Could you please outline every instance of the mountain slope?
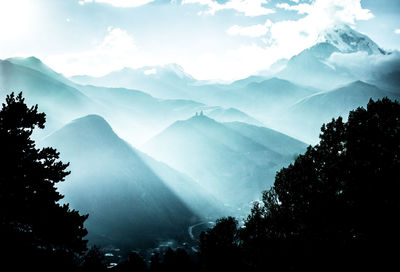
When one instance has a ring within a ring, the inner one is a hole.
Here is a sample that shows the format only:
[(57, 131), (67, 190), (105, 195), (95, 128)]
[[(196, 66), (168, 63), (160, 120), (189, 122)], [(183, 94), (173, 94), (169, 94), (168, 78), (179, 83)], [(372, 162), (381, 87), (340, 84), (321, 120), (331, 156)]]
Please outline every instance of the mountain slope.
[[(142, 143), (175, 121), (188, 118), (196, 112), (216, 110), (214, 116), (220, 121), (247, 121), (255, 123), (259, 121), (233, 109), (227, 110), (220, 107), (211, 107), (191, 100), (177, 99), (159, 99), (141, 91), (119, 88), (111, 88), (80, 85), (69, 80), (54, 71), (34, 56), (28, 58), (11, 58), (0, 62), (0, 88), (2, 97), (12, 91), (22, 91), (30, 104), (39, 104), (39, 110), (44, 111), (47, 116), (46, 130), (40, 132), (39, 138), (43, 137), (74, 119), (87, 114), (100, 114), (108, 119), (121, 137), (136, 145)], [(182, 78), (188, 82), (192, 80), (190, 76), (186, 75), (181, 68), (171, 65), (164, 68), (164, 74), (170, 74), (175, 75), (175, 79)], [(148, 71), (143, 68), (141, 73)]]
[(259, 192), (265, 189), (272, 184), (275, 172), (279, 168), (290, 160), (287, 156), (271, 149), (222, 123), (217, 122), (203, 115), (199, 115), (184, 121), (178, 121), (156, 136), (143, 146), (144, 150), (156, 158), (187, 174), (192, 177), (225, 203), (233, 207), (248, 208), (249, 202), (259, 198)]
[(347, 25), (339, 24), (325, 30), (320, 36), (320, 41), (332, 44), (334, 46), (341, 52), (343, 53), (366, 52), (369, 54), (386, 54), (386, 52), (381, 48), (372, 40), (367, 36), (363, 34), (356, 31)]
[(259, 82), (252, 82), (241, 88), (232, 88), (231, 90), (227, 90), (220, 94), (219, 102), (231, 104), (234, 107), (249, 113), (250, 114), (265, 123), (268, 123), (270, 119), (280, 115), (281, 113), (299, 100), (316, 92), (316, 90), (314, 89), (295, 84), (286, 80), (278, 78), (272, 78)]
[(303, 51), (290, 59), (283, 70), (277, 73), (277, 76), (294, 82), (298, 84), (311, 86), (325, 90), (330, 90), (337, 87), (351, 82), (358, 79), (349, 73), (346, 69), (337, 67), (328, 62), (328, 58), (334, 53), (341, 53), (346, 54), (360, 52), (365, 52), (369, 54), (383, 55), (387, 53), (368, 37), (358, 32), (346, 25), (336, 25), (331, 28), (326, 30), (320, 34), (318, 43), (310, 48)]
[[(40, 145), (56, 147), (61, 154), (61, 160), (70, 162), (71, 175), (67, 177), (67, 181), (59, 186), (60, 191), (66, 195), (65, 201), (70, 203), (71, 207), (90, 214), (87, 224), (91, 241), (98, 243), (108, 243), (120, 246), (138, 246), (150, 243), (162, 238), (179, 237), (186, 235), (186, 227), (200, 217), (176, 194), (177, 186), (187, 185), (178, 189), (186, 192), (193, 191), (190, 197), (195, 198), (194, 203), (207, 199), (195, 191), (200, 187), (196, 184), (190, 185), (193, 181), (149, 158), (143, 159), (144, 155), (133, 149), (116, 135), (104, 119), (96, 115), (91, 115), (75, 120), (45, 139)], [(163, 180), (164, 176), (173, 176), (178, 179), (176, 184), (171, 183), (171, 179)], [(201, 208), (210, 210), (211, 203), (203, 202)], [(155, 171), (155, 167), (164, 167), (163, 173), (159, 174)]]
[(341, 84), (345, 84), (355, 79), (345, 71), (341, 70), (338, 70), (327, 63), (327, 60), (332, 53), (336, 52), (340, 52), (340, 50), (330, 43), (325, 42), (321, 42), (291, 58), (284, 69), (277, 74), (278, 77), (289, 80), (298, 84), (306, 85), (324, 89), (325, 90), (330, 89)]
[(5, 59), (14, 64), (32, 69), (42, 73), (43, 74), (53, 78), (65, 84), (73, 87), (74, 83), (70, 81), (61, 74), (56, 72), (49, 67), (45, 64), (39, 59), (33, 56), (25, 58), (18, 57), (10, 58)]
[(340, 116), (347, 118), (349, 111), (361, 106), (365, 106), (371, 98), (375, 100), (386, 96), (393, 99), (396, 98), (394, 95), (375, 86), (361, 81), (357, 81), (331, 91), (318, 93), (303, 99), (291, 107), (291, 108), (281, 122), (286, 123), (286, 127), (291, 128), (293, 133), (298, 135), (299, 138), (304, 139), (310, 142), (315, 142), (318, 140), (319, 130), (323, 123), (329, 122), (332, 118)]
[(210, 107), (210, 110), (205, 110), (204, 112), (211, 118), (219, 122), (234, 122), (234, 121), (247, 123), (253, 125), (257, 125), (261, 126), (263, 125), (261, 122), (245, 113), (241, 111), (234, 108), (230, 108), (226, 109), (219, 107)]
[(119, 71), (112, 72), (102, 77), (78, 76), (71, 77), (71, 80), (79, 84), (101, 86), (105, 87), (124, 88), (142, 90), (154, 96), (162, 98), (173, 99), (192, 99), (188, 93), (187, 95), (186, 87), (195, 81), (192, 77), (184, 72), (183, 68), (175, 64), (171, 64), (163, 66), (150, 66), (139, 68), (140, 69), (125, 68)]
[(254, 100), (264, 100), (261, 102), (272, 102), (270, 100), (277, 99), (287, 101), (286, 103), (290, 103), (304, 97), (312, 94), (317, 92), (313, 89), (297, 85), (289, 81), (277, 78), (273, 78), (257, 83), (251, 83), (246, 86), (246, 94), (250, 96), (254, 97)]
[(77, 89), (63, 83), (52, 77), (33, 69), (6, 61), (0, 61), (0, 94), (2, 97), (12, 92), (23, 92), (28, 104), (39, 104), (39, 110), (46, 112), (48, 120), (46, 133), (59, 127), (64, 123), (85, 114), (93, 112), (98, 105)]
[(111, 88), (91, 86), (90, 85), (82, 86), (78, 85), (78, 88), (86, 95), (105, 109), (103, 114), (110, 122), (116, 130), (118, 134), (131, 143), (140, 144), (146, 139), (148, 139), (177, 120), (186, 119), (192, 116), (197, 112), (203, 111), (208, 113), (220, 121), (243, 121), (256, 124), (262, 124), (245, 113), (235, 109), (225, 109), (221, 107), (212, 107), (192, 100), (176, 99), (159, 99), (140, 91), (121, 88)]
[(249, 138), (258, 143), (274, 151), (287, 157), (288, 159), (293, 158), (300, 153), (306, 150), (306, 144), (294, 138), (288, 136), (284, 134), (269, 128), (261, 126), (255, 126), (240, 122), (232, 122), (223, 124), (229, 128), (234, 130), (244, 136)]

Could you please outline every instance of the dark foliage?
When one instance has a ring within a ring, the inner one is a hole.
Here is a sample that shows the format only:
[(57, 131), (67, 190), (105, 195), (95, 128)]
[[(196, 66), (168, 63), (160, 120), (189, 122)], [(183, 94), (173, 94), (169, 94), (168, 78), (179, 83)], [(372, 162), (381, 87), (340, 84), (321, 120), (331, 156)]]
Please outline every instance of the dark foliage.
[(347, 123), (339, 118), (323, 126), (319, 144), (313, 147), (309, 147), (305, 154), (298, 156), (294, 163), (278, 172), (274, 184), (270, 190), (264, 192), (262, 202), (255, 204), (243, 228), (237, 230), (235, 221), (231, 219), (224, 219), (218, 222), (215, 228), (202, 235), (201, 244), (202, 261), (208, 271), (220, 270), (231, 266), (248, 271), (336, 271), (352, 269), (356, 271), (363, 269), (387, 270), (392, 266), (398, 266), (396, 262), (399, 252), (398, 245), (400, 241), (400, 200), (399, 196), (400, 182), (400, 104), (386, 99), (375, 101), (371, 100), (366, 109), (360, 108), (350, 113)]
[(162, 261), (158, 254), (153, 255), (151, 259), (150, 267), (150, 271), (155, 271), (153, 272), (162, 271), (173, 271), (177, 272), (192, 271), (199, 271), (198, 264), (194, 262), (192, 258), (187, 253), (184, 249), (179, 248), (174, 251), (169, 247), (167, 251), (164, 255)]
[(238, 225), (237, 220), (232, 217), (228, 217), (217, 220), (216, 225), (211, 229), (206, 232), (201, 234), (200, 237), (201, 262), (208, 270), (215, 271), (226, 271), (239, 270), (241, 267), (239, 246)]
[(107, 261), (104, 254), (100, 248), (96, 246), (92, 246), (84, 256), (82, 262), (81, 267), (81, 271), (90, 272), (99, 272), (106, 271), (107, 269)]
[(255, 206), (245, 225), (241, 236), (248, 261), (256, 271), (269, 267), (297, 270), (301, 269), (322, 270), (373, 268), (382, 269), (395, 262), (394, 256), (400, 252), (396, 250), (400, 236), (400, 199), (398, 195), (400, 187), (400, 114), (400, 104), (386, 99), (375, 102), (371, 100), (366, 109), (360, 108), (349, 113), (348, 122), (344, 123), (341, 117), (323, 126), (319, 144), (314, 147), (309, 147), (305, 154), (299, 156), (293, 164), (278, 173), (273, 188), (263, 193), (263, 204)]
[[(243, 227), (239, 228), (237, 220), (231, 217), (219, 219), (215, 227), (200, 235), (200, 262), (197, 262), (182, 249), (168, 249), (164, 256), (154, 255), (151, 260), (149, 271), (314, 271), (369, 270), (386, 271), (398, 266), (396, 260), (399, 255), (400, 229), (400, 126), (400, 104), (386, 99), (369, 102), (367, 109), (361, 108), (351, 112), (346, 123), (340, 117), (321, 127), (320, 144), (308, 148), (305, 154), (298, 156), (294, 163), (278, 172), (273, 186), (263, 193), (262, 201), (255, 204)], [(15, 272), (22, 268), (61, 271), (73, 271), (77, 264), (77, 257), (86, 250), (86, 241), (82, 239), (86, 234), (83, 223), (87, 217), (69, 209), (68, 205), (58, 204), (62, 197), (55, 188), (55, 184), (62, 181), (69, 173), (66, 169), (68, 165), (59, 161), (57, 151), (50, 148), (36, 149), (31, 137), (34, 127), (44, 128), (45, 115), (37, 112), (37, 106), (28, 109), (21, 94), (16, 97), (12, 94), (8, 97), (0, 112), (0, 147), (2, 160), (0, 166), (0, 230), (2, 263), (11, 263)], [(95, 246), (84, 255), (81, 271), (102, 271), (106, 269), (104, 254)], [(148, 271), (146, 263), (137, 253), (131, 253), (126, 261), (112, 270), (116, 271)]]
[(76, 264), (77, 256), (83, 253), (86, 249), (86, 241), (82, 238), (88, 233), (82, 225), (88, 216), (81, 216), (76, 210), (70, 210), (68, 204), (58, 204), (63, 197), (54, 187), (58, 182), (62, 182), (69, 173), (66, 169), (68, 165), (59, 161), (59, 154), (55, 149), (49, 148), (37, 149), (31, 136), (35, 127), (44, 128), (45, 118), (45, 113), (38, 113), (38, 106), (28, 108), (21, 93), (17, 97), (13, 93), (7, 96), (6, 101), (0, 112), (0, 154), (1, 158), (0, 169), (0, 252), (2, 266), (6, 264), (12, 264), (14, 272), (23, 267), (29, 267), (30, 271), (39, 267), (42, 271), (46, 269), (65, 270), (72, 270)]
[(142, 257), (135, 252), (131, 252), (128, 256), (127, 260), (114, 268), (113, 271), (122, 272), (128, 272), (132, 271), (138, 272), (147, 271), (147, 266), (145, 262)]

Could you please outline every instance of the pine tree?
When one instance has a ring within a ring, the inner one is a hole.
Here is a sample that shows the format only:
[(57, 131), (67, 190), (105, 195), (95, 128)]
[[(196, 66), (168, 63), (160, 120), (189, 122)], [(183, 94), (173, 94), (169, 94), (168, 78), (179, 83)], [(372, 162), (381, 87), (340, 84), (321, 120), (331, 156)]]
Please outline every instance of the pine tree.
[(17, 96), (13, 94), (6, 96), (6, 103), (2, 105), (0, 113), (0, 154), (1, 158), (0, 169), (0, 230), (1, 264), (7, 263), (19, 268), (24, 265), (32, 269), (39, 266), (42, 271), (46, 268), (71, 270), (77, 257), (85, 251), (87, 241), (82, 238), (88, 233), (83, 225), (88, 215), (81, 215), (76, 211), (70, 209), (68, 204), (59, 204), (63, 197), (56, 189), (56, 184), (63, 181), (69, 173), (66, 169), (68, 165), (59, 161), (59, 154), (54, 148), (36, 148), (35, 143), (31, 138), (33, 131), (36, 127), (43, 129), (45, 121), (45, 113), (38, 113), (38, 105), (28, 108), (21, 93)]

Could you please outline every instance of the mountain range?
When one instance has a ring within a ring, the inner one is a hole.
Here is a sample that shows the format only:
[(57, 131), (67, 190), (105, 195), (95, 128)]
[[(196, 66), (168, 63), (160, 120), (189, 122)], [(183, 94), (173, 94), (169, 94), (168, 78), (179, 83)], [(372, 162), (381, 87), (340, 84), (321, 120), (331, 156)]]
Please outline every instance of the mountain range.
[(258, 198), (260, 191), (272, 185), (275, 171), (287, 164), (298, 154), (304, 152), (307, 145), (303, 143), (278, 132), (244, 123), (220, 123), (204, 115), (198, 115), (186, 120), (176, 122), (146, 143), (142, 148), (145, 152), (193, 178), (210, 191), (217, 199), (221, 199), (227, 206), (242, 208), (248, 207), (250, 202)]
[[(87, 224), (90, 242), (129, 248), (153, 245), (163, 239), (188, 239), (187, 228), (192, 225), (228, 215), (242, 216), (273, 182), (276, 171), (290, 164), (298, 154), (304, 152), (308, 144), (317, 143), (320, 127), (335, 117), (341, 116), (346, 119), (349, 111), (367, 104), (369, 100), (383, 98), (399, 99), (400, 52), (383, 49), (368, 37), (345, 25), (337, 25), (321, 33), (316, 44), (287, 60), (280, 60), (268, 71), (229, 83), (214, 83), (197, 80), (188, 74), (179, 65), (149, 66), (136, 69), (125, 68), (101, 77), (93, 77), (84, 75), (68, 78), (56, 72), (36, 57), (0, 59), (0, 95), (3, 100), (7, 93), (22, 91), (28, 105), (39, 104), (39, 110), (46, 113), (46, 129), (33, 135), (40, 146), (53, 146), (59, 150), (63, 161), (70, 162), (71, 175), (58, 187), (71, 207), (90, 214)], [(337, 58), (374, 60), (366, 70), (356, 74), (353, 66), (337, 62)]]
[(39, 145), (56, 147), (61, 154), (61, 159), (70, 163), (71, 174), (58, 189), (66, 196), (64, 201), (71, 203), (71, 207), (85, 213), (91, 214), (85, 225), (89, 231), (89, 237), (93, 242), (123, 246), (142, 246), (156, 240), (166, 239), (170, 237), (186, 235), (186, 227), (206, 216), (218, 215), (217, 201), (210, 197), (201, 186), (188, 177), (155, 160), (135, 149), (116, 135), (107, 122), (101, 117), (97, 115), (89, 115), (73, 121), (45, 138)]

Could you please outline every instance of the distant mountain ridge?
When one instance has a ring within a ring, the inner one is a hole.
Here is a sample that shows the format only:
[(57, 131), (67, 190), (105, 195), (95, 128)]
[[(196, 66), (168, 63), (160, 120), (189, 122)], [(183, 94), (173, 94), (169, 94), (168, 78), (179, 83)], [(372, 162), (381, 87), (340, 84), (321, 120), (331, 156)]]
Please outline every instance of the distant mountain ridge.
[[(248, 207), (249, 203), (259, 197), (259, 191), (271, 185), (276, 170), (290, 161), (294, 155), (305, 150), (306, 145), (294, 139), (288, 142), (293, 144), (290, 150), (290, 155), (286, 152), (280, 152), (266, 143), (271, 136), (270, 132), (262, 130), (258, 127), (246, 124), (240, 125), (220, 123), (203, 115), (198, 115), (184, 121), (176, 122), (156, 136), (143, 146), (144, 150), (154, 157), (189, 175), (211, 191), (217, 199), (221, 199), (228, 205), (241, 208)], [(285, 141), (286, 136), (280, 133), (281, 142)], [(243, 134), (240, 130), (245, 130), (243, 126), (251, 127)], [(266, 137), (265, 142), (261, 141), (262, 137)], [(273, 140), (279, 142), (279, 138)], [(251, 128), (255, 128), (252, 132)]]
[(392, 99), (400, 98), (394, 94), (381, 89), (376, 86), (360, 81), (356, 81), (336, 89), (330, 91), (317, 93), (301, 100), (292, 106), (288, 112), (284, 115), (280, 121), (285, 127), (293, 129), (289, 132), (303, 131), (297, 135), (302, 135), (306, 138), (299, 137), (306, 141), (314, 143), (317, 142), (320, 128), (322, 124), (331, 121), (331, 119), (341, 116), (346, 119), (349, 112), (350, 111), (362, 106), (366, 106), (370, 99), (376, 100), (385, 97)]
[(176, 64), (169, 64), (162, 66), (148, 66), (136, 69), (128, 68), (124, 68), (118, 71), (115, 71), (101, 77), (79, 76), (75, 76), (71, 77), (71, 80), (77, 83), (85, 85), (92, 85), (106, 87), (122, 87), (132, 89), (142, 90), (154, 96), (166, 99), (186, 98), (187, 99), (191, 97), (186, 93), (185, 86), (194, 83), (195, 79), (184, 71), (182, 67)]
[[(3, 98), (11, 91), (22, 91), (29, 105), (39, 103), (39, 110), (47, 114), (46, 131), (34, 139), (46, 137), (40, 144), (54, 146), (60, 151), (63, 161), (70, 161), (72, 174), (60, 188), (73, 207), (91, 214), (88, 221), (91, 241), (108, 244), (131, 245), (148, 245), (159, 239), (174, 237), (185, 240), (188, 225), (202, 220), (228, 215), (242, 216), (251, 207), (250, 203), (260, 198), (260, 193), (272, 184), (277, 170), (291, 163), (297, 154), (303, 153), (307, 146), (304, 142), (317, 143), (321, 125), (338, 116), (346, 118), (349, 111), (367, 104), (369, 100), (385, 97), (397, 100), (400, 96), (396, 52), (385, 51), (368, 37), (347, 26), (337, 25), (321, 33), (317, 43), (288, 60), (278, 61), (274, 70), (225, 84), (199, 81), (188, 74), (179, 65), (149, 66), (136, 69), (126, 68), (101, 77), (76, 76), (69, 79), (56, 72), (35, 57), (0, 60), (0, 94)], [(392, 62), (394, 69), (377, 74), (376, 78), (363, 81), (345, 65), (341, 66), (333, 61), (333, 57), (353, 57), (362, 56), (368, 60), (384, 58)], [(131, 145), (148, 152), (143, 153)]]
[[(209, 106), (189, 99), (160, 99), (138, 90), (134, 90), (123, 88), (112, 88), (80, 85), (71, 81), (60, 74), (54, 71), (38, 59), (34, 57), (26, 58), (12, 58), (0, 62), (0, 94), (4, 97), (7, 92), (22, 90), (28, 102), (39, 105), (41, 110), (47, 113), (47, 123), (46, 130), (41, 132), (40, 138), (78, 117), (89, 114), (99, 114), (107, 118), (122, 137), (135, 144), (139, 144), (176, 120), (185, 119), (202, 110), (209, 112), (214, 111), (214, 117), (223, 121), (247, 121), (257, 124), (262, 124), (257, 120), (243, 112), (233, 109), (229, 110), (216, 106)], [(185, 78), (192, 80), (190, 76), (185, 73), (181, 67), (174, 65), (165, 66), (164, 73), (174, 74), (176, 78)], [(140, 70), (141, 73), (147, 71), (148, 67)]]

